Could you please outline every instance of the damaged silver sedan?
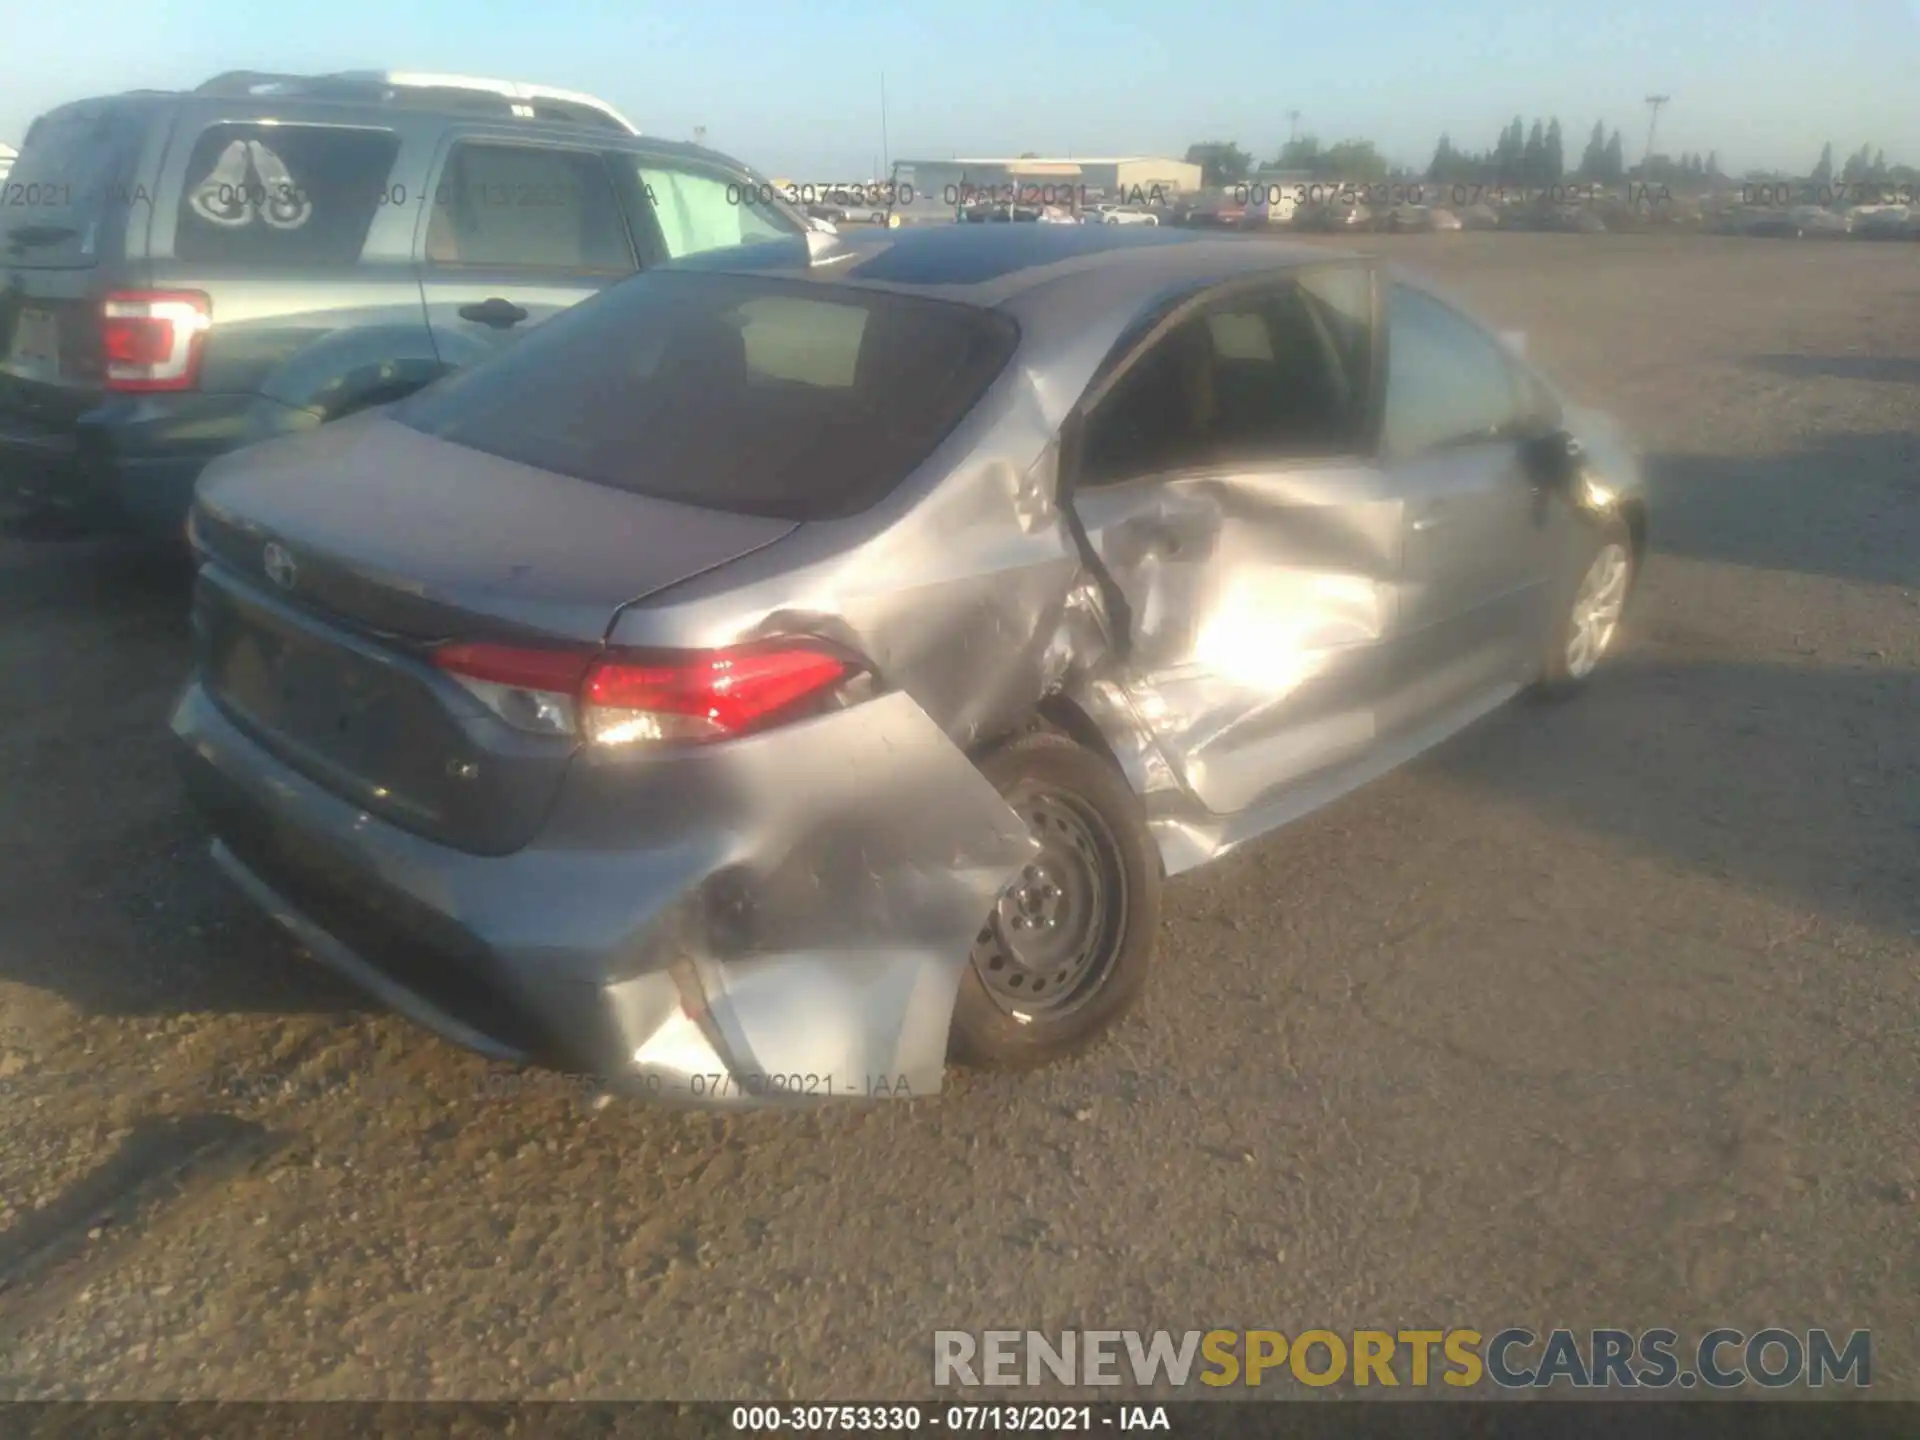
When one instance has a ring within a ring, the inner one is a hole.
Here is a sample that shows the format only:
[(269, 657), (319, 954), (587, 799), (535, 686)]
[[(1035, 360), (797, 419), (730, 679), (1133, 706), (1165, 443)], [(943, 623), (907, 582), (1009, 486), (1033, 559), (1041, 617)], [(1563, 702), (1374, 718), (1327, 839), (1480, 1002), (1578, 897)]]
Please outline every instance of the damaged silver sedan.
[(1574, 409), (1507, 343), (1404, 275), (1327, 249), (1146, 227), (935, 227), (747, 246), (639, 275), (396, 406), (229, 457), (203, 478), (194, 515), (198, 670), (172, 721), (222, 868), (316, 957), (439, 1034), (499, 1059), (582, 1072), (637, 1094), (707, 1105), (928, 1094), (949, 1061), (1012, 1068), (1059, 1058), (1111, 1027), (1143, 993), (1163, 883), (1396, 767), (1526, 689), (1576, 689), (1610, 647), (1646, 541), (1638, 461), (1604, 417)]

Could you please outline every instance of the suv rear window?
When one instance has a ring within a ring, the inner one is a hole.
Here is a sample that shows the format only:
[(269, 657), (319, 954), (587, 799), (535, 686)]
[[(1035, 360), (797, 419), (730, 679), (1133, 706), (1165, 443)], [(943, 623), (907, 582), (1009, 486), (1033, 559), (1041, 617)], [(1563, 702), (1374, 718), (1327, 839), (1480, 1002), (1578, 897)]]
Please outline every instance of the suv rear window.
[(838, 519), (875, 505), (933, 450), (1006, 366), (1019, 336), (1008, 318), (985, 309), (876, 291), (765, 278), (665, 269), (643, 273), (546, 322), (500, 354), (427, 388), (401, 406), (395, 417), (415, 429), (503, 458), (655, 498), (731, 512), (796, 520)]
[(50, 112), (31, 124), (21, 151), (0, 186), (0, 259), (17, 266), (88, 266), (98, 261), (100, 222), (112, 208), (136, 209), (144, 221), (146, 207), (132, 181), (144, 135), (141, 112), (129, 106), (85, 101)]
[(237, 123), (211, 126), (201, 134), (190, 156), (174, 242), (174, 257), (182, 261), (263, 267), (298, 266), (342, 267), (357, 263), (369, 229), (380, 207), (419, 201), (388, 179), (398, 148), (397, 136), (384, 130), (323, 126)]

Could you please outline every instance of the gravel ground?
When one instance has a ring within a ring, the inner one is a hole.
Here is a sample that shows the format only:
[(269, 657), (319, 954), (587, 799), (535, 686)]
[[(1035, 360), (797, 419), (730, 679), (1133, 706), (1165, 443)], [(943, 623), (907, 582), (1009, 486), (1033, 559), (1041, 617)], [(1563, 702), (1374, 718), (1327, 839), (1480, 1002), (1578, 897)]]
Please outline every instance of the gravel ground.
[(928, 1393), (933, 1329), (1470, 1326), (1872, 1327), (1875, 1395), (1920, 1398), (1920, 785), (1914, 723), (1920, 686), (1920, 254), (1908, 247), (1613, 236), (1460, 235), (1367, 241), (1444, 279), (1645, 440), (1656, 488), (1655, 547), (1626, 647), (1592, 693), (1570, 706), (1505, 711), (1418, 764), (1169, 891), (1157, 977), (1143, 1010), (1087, 1058), (1022, 1080), (961, 1077), (940, 1097), (870, 1109), (716, 1117), (617, 1104), (596, 1111), (559, 1080), (508, 1076), (354, 1000), (217, 881), (171, 770), (163, 721), (187, 660), (179, 572), (95, 545), (0, 545), (0, 1398), (895, 1398)]

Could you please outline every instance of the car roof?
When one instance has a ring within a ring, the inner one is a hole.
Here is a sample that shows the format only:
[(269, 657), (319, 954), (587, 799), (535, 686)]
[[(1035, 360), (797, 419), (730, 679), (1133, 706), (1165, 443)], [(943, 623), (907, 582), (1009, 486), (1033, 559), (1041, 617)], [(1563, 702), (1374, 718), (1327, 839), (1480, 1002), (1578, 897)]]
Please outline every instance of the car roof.
[(1094, 322), (1103, 311), (1138, 310), (1143, 302), (1267, 272), (1359, 259), (1353, 252), (1259, 236), (1222, 236), (1167, 227), (1128, 227), (1027, 224), (981, 225), (955, 223), (843, 232), (714, 251), (675, 262), (674, 268), (807, 279), (830, 285), (882, 289), (1012, 312), (1025, 321), (1045, 309), (1065, 324)]
[(705, 163), (715, 168), (753, 176), (759, 173), (738, 157), (692, 142), (559, 118), (532, 118), (466, 110), (451, 102), (438, 103), (429, 91), (405, 105), (384, 105), (378, 101), (338, 95), (220, 95), (202, 89), (114, 91), (62, 103), (43, 112), (35, 120), (110, 106), (135, 110), (184, 105), (195, 107), (200, 114), (247, 124), (249, 117), (281, 119), (291, 123), (319, 123), (350, 115), (360, 119), (377, 116), (387, 126), (422, 123), (509, 138), (589, 139), (594, 146), (610, 151)]

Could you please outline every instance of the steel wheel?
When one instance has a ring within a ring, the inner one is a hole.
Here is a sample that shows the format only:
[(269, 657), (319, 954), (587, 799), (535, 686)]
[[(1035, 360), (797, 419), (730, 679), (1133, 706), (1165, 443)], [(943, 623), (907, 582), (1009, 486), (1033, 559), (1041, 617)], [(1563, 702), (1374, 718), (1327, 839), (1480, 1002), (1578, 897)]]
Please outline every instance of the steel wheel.
[(1600, 548), (1586, 572), (1572, 605), (1565, 661), (1567, 675), (1574, 680), (1584, 679), (1595, 669), (1615, 637), (1624, 608), (1632, 566), (1623, 544), (1611, 541)]
[(1007, 797), (1009, 805), (1026, 820), (1041, 850), (1003, 892), (972, 950), (972, 964), (992, 1001), (1017, 1020), (1054, 1019), (1079, 1009), (1098, 991), (1116, 955), (1128, 901), (1126, 873), (1113, 832), (1097, 811), (1079, 797), (1042, 785), (1024, 782)]

